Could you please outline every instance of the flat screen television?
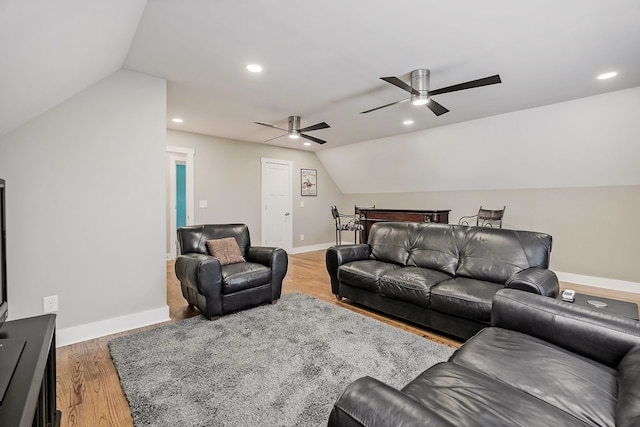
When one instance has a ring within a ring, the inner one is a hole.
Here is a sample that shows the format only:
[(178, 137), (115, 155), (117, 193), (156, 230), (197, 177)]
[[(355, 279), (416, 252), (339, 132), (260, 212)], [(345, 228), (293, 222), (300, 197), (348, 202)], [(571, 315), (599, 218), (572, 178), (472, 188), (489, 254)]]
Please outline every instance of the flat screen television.
[(2, 324), (6, 321), (8, 314), (7, 274), (6, 251), (6, 184), (4, 180), (0, 178), (0, 286), (0, 406), (2, 405), (12, 377), (26, 342), (26, 338), (10, 336), (9, 338), (2, 329)]
[(0, 178), (0, 327), (7, 317), (8, 313), (7, 275), (6, 266), (6, 231), (5, 208), (5, 181)]

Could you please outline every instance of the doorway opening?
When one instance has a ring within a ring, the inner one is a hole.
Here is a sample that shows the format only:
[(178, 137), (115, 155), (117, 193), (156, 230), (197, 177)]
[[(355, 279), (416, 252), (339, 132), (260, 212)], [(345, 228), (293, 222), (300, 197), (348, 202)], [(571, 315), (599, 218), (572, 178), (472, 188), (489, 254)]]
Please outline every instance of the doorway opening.
[(194, 214), (195, 210), (194, 201), (194, 157), (195, 153), (194, 149), (179, 147), (167, 147), (168, 158), (167, 213), (167, 259), (175, 259), (179, 251), (176, 234), (177, 229), (182, 226), (194, 224)]

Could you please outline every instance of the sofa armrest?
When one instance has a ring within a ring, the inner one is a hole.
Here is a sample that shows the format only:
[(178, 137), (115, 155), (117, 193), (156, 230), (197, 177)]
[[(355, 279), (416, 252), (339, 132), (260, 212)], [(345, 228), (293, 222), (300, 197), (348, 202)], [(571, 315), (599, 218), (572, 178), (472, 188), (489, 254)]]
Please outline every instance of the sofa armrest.
[(270, 267), (272, 271), (272, 278), (271, 282), (272, 288), (272, 301), (279, 299), (281, 294), (282, 283), (288, 269), (288, 254), (284, 249), (276, 247), (252, 246), (247, 249), (247, 261), (258, 263)]
[(560, 288), (558, 279), (555, 273), (548, 269), (534, 267), (523, 270), (515, 274), (507, 281), (505, 287), (534, 293), (554, 298), (557, 297)]
[(180, 282), (196, 290), (201, 294), (205, 296), (221, 295), (222, 272), (219, 260), (211, 256), (197, 253), (188, 253), (179, 256), (176, 260), (175, 265), (175, 273)]
[(396, 426), (411, 427), (416, 426), (453, 427), (453, 425), (434, 412), (403, 393), (371, 377), (363, 377), (350, 384), (338, 399), (329, 417), (328, 427), (379, 427)]
[(535, 294), (512, 289), (500, 289), (493, 298), (491, 325), (524, 333), (541, 339), (609, 366), (616, 367), (625, 354), (633, 347), (640, 343), (640, 322), (633, 320), (608, 314), (603, 312)]
[(346, 263), (358, 260), (365, 260), (369, 258), (371, 254), (371, 247), (367, 244), (347, 244), (345, 245), (336, 245), (327, 249), (325, 257), (326, 261), (326, 267), (330, 277), (331, 282), (332, 292), (335, 296), (339, 294), (338, 268), (342, 265)]

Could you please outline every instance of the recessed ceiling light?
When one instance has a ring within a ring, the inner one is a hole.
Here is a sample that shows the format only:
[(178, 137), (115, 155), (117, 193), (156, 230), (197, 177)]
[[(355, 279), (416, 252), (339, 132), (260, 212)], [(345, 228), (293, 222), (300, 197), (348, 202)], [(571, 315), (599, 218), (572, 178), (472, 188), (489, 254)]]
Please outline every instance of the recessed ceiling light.
[(182, 123), (184, 122), (183, 119), (179, 118), (172, 118), (172, 120), (171, 118), (172, 122), (177, 123)]
[(258, 73), (262, 71), (262, 66), (261, 66), (257, 64), (250, 64), (246, 66), (247, 70), (251, 72)]
[(407, 120), (403, 121), (403, 124), (406, 125), (410, 125), (414, 123), (414, 121), (412, 120)]
[(603, 73), (596, 78), (600, 80), (609, 79), (616, 76), (619, 73), (615, 72), (606, 72), (608, 73)]
[(305, 147), (306, 146), (310, 146), (312, 144), (309, 142), (304, 142)]

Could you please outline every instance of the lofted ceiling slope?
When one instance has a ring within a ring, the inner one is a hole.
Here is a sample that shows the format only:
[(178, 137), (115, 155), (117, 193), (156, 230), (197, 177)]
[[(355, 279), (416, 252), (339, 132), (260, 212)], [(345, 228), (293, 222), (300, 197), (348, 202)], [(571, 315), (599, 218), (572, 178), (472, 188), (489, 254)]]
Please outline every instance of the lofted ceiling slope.
[[(300, 115), (302, 127), (325, 121), (332, 126), (312, 133), (329, 143), (303, 147), (302, 140), (274, 139), (267, 144), (310, 150), (317, 150), (402, 134), (623, 89), (640, 85), (640, 3), (636, 0), (582, 0), (513, 2), (508, 0), (473, 1), (399, 0), (392, 2), (276, 0), (272, 1), (136, 0), (0, 0), (0, 86), (0, 136), (122, 67), (168, 79), (167, 127), (175, 129), (261, 143), (282, 133), (253, 123), (260, 120), (286, 128), (288, 115)], [(426, 108), (404, 103), (366, 114), (362, 111), (406, 98), (408, 94), (378, 78), (393, 75), (407, 81), (411, 69), (431, 69), (431, 90), (499, 73), (504, 83), (433, 97), (451, 112), (437, 117)], [(598, 81), (596, 75), (613, 69), (620, 74), (614, 79)], [(244, 69), (248, 63), (260, 63), (265, 70), (255, 75)], [(185, 123), (173, 124), (171, 117), (181, 117)], [(410, 127), (401, 123), (409, 118), (415, 122)]]
[(102, 79), (122, 67), (146, 4), (146, 0), (0, 0), (0, 138), (18, 127)]

